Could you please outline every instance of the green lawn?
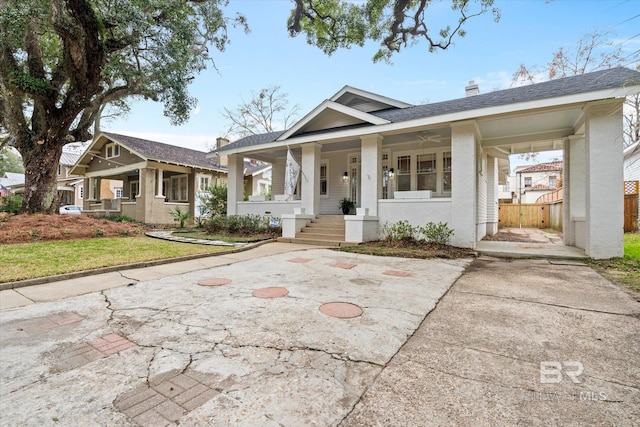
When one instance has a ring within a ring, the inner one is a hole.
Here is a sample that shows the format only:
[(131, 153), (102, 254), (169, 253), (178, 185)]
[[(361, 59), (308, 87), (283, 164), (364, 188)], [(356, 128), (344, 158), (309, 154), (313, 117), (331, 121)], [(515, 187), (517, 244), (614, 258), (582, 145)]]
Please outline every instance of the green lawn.
[(98, 238), (70, 241), (60, 241), (29, 243), (0, 246), (0, 259), (2, 263), (0, 270), (0, 283), (87, 270), (102, 267), (122, 265), (132, 263), (200, 254), (213, 253), (228, 251), (230, 247), (220, 247), (179, 243), (145, 237), (116, 237), (114, 238)]
[(590, 265), (608, 279), (615, 283), (622, 285), (636, 292), (640, 292), (640, 234), (625, 233), (624, 238), (624, 258), (615, 258), (607, 260), (591, 260)]

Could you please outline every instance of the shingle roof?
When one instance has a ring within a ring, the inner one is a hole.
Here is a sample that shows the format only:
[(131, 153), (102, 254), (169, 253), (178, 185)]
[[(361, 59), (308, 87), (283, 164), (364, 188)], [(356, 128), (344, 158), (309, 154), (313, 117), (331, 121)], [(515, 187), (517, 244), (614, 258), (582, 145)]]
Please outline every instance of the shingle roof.
[(149, 160), (207, 169), (226, 171), (226, 168), (216, 165), (213, 160), (206, 157), (207, 153), (196, 150), (181, 147), (163, 143), (113, 133), (103, 132), (105, 136), (118, 142)]
[(546, 185), (540, 184), (538, 184), (528, 188), (527, 187), (525, 191), (545, 191), (556, 190), (557, 188), (558, 187), (553, 187)]
[(561, 171), (563, 168), (563, 161), (553, 162), (542, 163), (535, 165), (530, 166), (523, 169), (519, 169), (518, 172), (521, 173), (543, 172), (550, 171)]
[[(568, 77), (535, 84), (466, 97), (442, 102), (421, 105), (405, 108), (388, 109), (370, 113), (378, 117), (394, 122), (399, 122), (473, 110), (570, 95), (623, 87), (627, 85), (640, 85), (640, 72), (621, 67), (599, 71), (581, 75)], [(225, 146), (221, 151), (272, 142), (286, 131), (280, 131), (257, 135), (253, 135), (243, 138)]]

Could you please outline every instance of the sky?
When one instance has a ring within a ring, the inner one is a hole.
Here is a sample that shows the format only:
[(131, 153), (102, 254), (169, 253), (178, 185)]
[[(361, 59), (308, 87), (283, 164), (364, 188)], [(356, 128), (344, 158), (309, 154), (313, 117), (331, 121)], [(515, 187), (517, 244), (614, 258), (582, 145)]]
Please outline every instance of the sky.
[[(319, 49), (307, 44), (304, 35), (292, 38), (287, 35), (286, 22), (293, 4), (291, 0), (231, 0), (227, 10), (229, 16), (239, 11), (246, 16), (251, 32), (247, 35), (240, 29), (231, 29), (229, 33), (231, 41), (225, 52), (212, 51), (217, 70), (212, 67), (196, 76), (189, 90), (199, 101), (187, 124), (173, 127), (163, 113), (163, 104), (147, 101), (134, 102), (129, 116), (102, 123), (102, 130), (144, 138), (205, 151), (214, 144), (217, 137), (225, 135), (228, 125), (222, 114), (224, 107), (232, 109), (244, 99), (251, 100), (251, 93), (275, 84), (288, 95), (291, 105), (298, 104), (300, 109), (299, 119), (347, 85), (413, 104), (442, 101), (464, 97), (464, 87), (472, 80), (478, 83), (482, 93), (511, 87), (513, 74), (522, 63), (529, 67), (548, 63), (559, 47), (571, 48), (587, 33), (595, 31), (614, 31), (613, 41), (620, 44), (629, 54), (640, 49), (640, 0), (496, 0), (494, 6), (500, 9), (501, 19), (496, 23), (490, 13), (474, 18), (465, 25), (466, 37), (455, 39), (455, 45), (444, 51), (429, 53), (425, 43), (420, 42), (393, 55), (391, 64), (371, 61), (379, 46), (373, 41), (362, 47), (340, 50), (328, 57)], [(429, 19), (439, 26), (449, 15), (448, 0), (430, 5)], [(562, 155), (561, 151), (540, 154), (537, 161), (548, 161)], [(512, 155), (511, 167), (528, 162)]]

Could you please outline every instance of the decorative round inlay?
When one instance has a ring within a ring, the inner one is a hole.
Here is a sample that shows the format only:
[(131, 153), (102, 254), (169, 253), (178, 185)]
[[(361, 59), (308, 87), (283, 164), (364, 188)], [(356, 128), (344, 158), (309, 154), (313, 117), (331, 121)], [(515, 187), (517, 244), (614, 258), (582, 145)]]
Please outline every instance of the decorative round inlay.
[(198, 285), (203, 286), (220, 286), (228, 284), (232, 282), (230, 279), (222, 278), (213, 278), (209, 279), (205, 279), (198, 282)]
[(285, 296), (289, 293), (288, 289), (281, 287), (269, 287), (265, 288), (255, 289), (252, 293), (253, 297), (264, 298), (277, 298)]
[(319, 310), (324, 314), (328, 316), (347, 319), (348, 318), (354, 318), (362, 315), (363, 311), (360, 307), (354, 304), (343, 302), (335, 302), (331, 303), (327, 303), (320, 306)]

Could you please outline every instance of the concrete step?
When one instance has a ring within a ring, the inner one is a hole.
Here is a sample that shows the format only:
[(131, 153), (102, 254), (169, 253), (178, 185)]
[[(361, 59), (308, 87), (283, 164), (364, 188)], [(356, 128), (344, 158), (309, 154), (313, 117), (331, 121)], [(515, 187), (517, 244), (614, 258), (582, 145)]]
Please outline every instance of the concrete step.
[(324, 230), (332, 232), (342, 232), (346, 231), (344, 226), (341, 227), (336, 225), (332, 226), (328, 226), (323, 224), (319, 224), (311, 223), (307, 225), (306, 229), (313, 230)]
[(296, 238), (314, 239), (335, 241), (339, 241), (344, 240), (345, 236), (344, 234), (336, 234), (318, 233), (308, 232), (304, 230), (296, 234)]

